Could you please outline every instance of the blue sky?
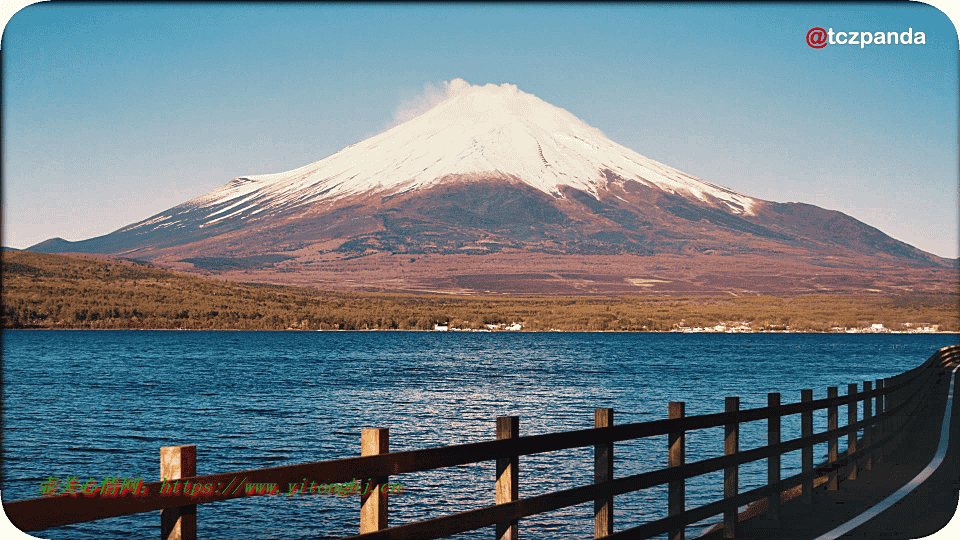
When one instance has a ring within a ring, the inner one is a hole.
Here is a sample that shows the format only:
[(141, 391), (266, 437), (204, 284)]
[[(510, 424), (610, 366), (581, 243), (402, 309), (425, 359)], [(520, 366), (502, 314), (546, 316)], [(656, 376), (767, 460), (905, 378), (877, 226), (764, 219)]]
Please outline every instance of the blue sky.
[[(646, 156), (747, 195), (780, 202), (797, 201), (843, 211), (903, 241), (942, 256), (958, 257), (958, 44), (956, 28), (942, 12), (922, 4), (893, 4), (497, 5), (410, 5), (90, 4), (35, 4), (15, 14), (3, 33), (3, 245), (22, 248), (55, 236), (77, 240), (105, 234), (212, 190), (238, 176), (286, 171), (315, 161), (382, 131), (429, 86), (460, 77), (473, 84), (510, 83), (574, 114), (614, 140)], [(925, 32), (926, 44), (809, 47), (804, 37), (813, 26), (842, 31)]]

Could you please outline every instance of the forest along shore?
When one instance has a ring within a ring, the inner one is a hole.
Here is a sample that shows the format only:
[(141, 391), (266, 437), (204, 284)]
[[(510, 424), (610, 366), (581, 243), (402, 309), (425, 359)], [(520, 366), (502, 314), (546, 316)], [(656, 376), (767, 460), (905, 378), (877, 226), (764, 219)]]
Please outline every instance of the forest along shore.
[(4, 251), (2, 263), (3, 297), (2, 328), (261, 330), (383, 330), (741, 332), (958, 332), (958, 294), (905, 293), (897, 295), (875, 293), (733, 296), (651, 294), (608, 297), (465, 296), (379, 292), (350, 293), (257, 283), (233, 282), (168, 271), (147, 263), (124, 259)]

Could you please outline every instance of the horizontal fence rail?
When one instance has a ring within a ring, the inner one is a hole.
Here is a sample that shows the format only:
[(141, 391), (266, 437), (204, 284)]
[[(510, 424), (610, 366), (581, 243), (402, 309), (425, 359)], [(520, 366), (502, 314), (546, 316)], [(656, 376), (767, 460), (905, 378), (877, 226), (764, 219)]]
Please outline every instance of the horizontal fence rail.
[[(388, 429), (364, 429), (361, 438), (361, 457), (200, 476), (196, 475), (196, 449), (192, 445), (161, 448), (162, 481), (143, 484), (136, 496), (105, 497), (68, 494), (10, 502), (3, 505), (10, 520), (22, 530), (29, 531), (161, 510), (161, 539), (196, 539), (196, 505), (263, 495), (240, 489), (243, 484), (275, 484), (281, 494), (309, 478), (322, 485), (351, 483), (356, 479), (370, 479), (362, 487), (359, 535), (348, 538), (377, 539), (430, 539), (493, 526), (498, 540), (516, 539), (523, 518), (585, 503), (594, 503), (594, 538), (647, 538), (666, 533), (671, 540), (683, 540), (686, 526), (722, 514), (724, 538), (735, 537), (739, 507), (765, 499), (768, 519), (777, 520), (781, 494), (800, 485), (802, 501), (812, 502), (814, 484), (821, 481), (834, 491), (841, 480), (855, 478), (860, 468), (869, 469), (886, 458), (901, 436), (913, 411), (920, 406), (947, 364), (960, 362), (960, 345), (942, 348), (920, 366), (891, 378), (848, 385), (846, 396), (838, 396), (836, 387), (827, 388), (827, 398), (813, 400), (813, 390), (801, 390), (801, 402), (783, 404), (779, 393), (769, 393), (767, 407), (740, 410), (738, 397), (727, 397), (724, 412), (686, 417), (684, 402), (669, 403), (667, 419), (614, 426), (613, 409), (596, 409), (592, 429), (520, 437), (518, 416), (497, 418), (496, 440), (409, 451), (390, 453)], [(390, 476), (490, 461), (496, 462), (496, 483), (492, 490), (494, 505), (389, 528)], [(594, 446), (594, 483), (521, 499), (518, 495), (518, 458), (522, 456)], [(614, 533), (614, 497), (662, 485), (668, 485), (667, 517)], [(615, 442), (667, 435), (666, 468), (617, 478), (613, 474)], [(685, 509), (685, 480), (724, 470), (724, 499), (697, 508)], [(688, 431), (724, 427), (723, 456), (688, 462), (684, 443)], [(740, 465), (766, 459), (768, 484), (740, 493), (738, 472)], [(757, 448), (739, 451), (740, 424), (767, 421), (767, 445)], [(801, 473), (781, 480), (781, 455), (801, 450)], [(801, 414), (801, 437), (781, 441), (781, 418)], [(219, 486), (216, 492), (169, 493), (172, 481), (185, 485)], [(828, 461), (814, 467), (813, 445), (828, 443)], [(827, 409), (827, 431), (814, 433), (813, 412)], [(847, 424), (838, 427), (838, 408), (847, 407)], [(847, 451), (840, 455), (836, 443), (846, 435)], [(862, 403), (862, 419), (857, 413)]]

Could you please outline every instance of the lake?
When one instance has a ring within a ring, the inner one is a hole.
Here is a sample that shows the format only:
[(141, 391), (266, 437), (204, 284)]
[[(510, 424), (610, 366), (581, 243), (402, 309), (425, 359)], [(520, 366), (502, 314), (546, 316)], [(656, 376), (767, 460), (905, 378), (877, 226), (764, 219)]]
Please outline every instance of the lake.
[[(40, 497), (40, 483), (51, 477), (105, 480), (108, 475), (159, 481), (159, 447), (195, 443), (200, 475), (359, 456), (361, 428), (389, 427), (391, 452), (493, 439), (496, 416), (519, 415), (521, 436), (592, 427), (594, 408), (613, 407), (617, 425), (665, 418), (669, 401), (686, 401), (686, 415), (722, 412), (724, 396), (741, 396), (741, 409), (766, 406), (766, 392), (779, 391), (785, 404), (800, 401), (800, 389), (813, 388), (815, 398), (826, 397), (826, 386), (838, 386), (844, 396), (847, 384), (892, 376), (919, 365), (940, 347), (958, 343), (958, 335), (876, 334), (487, 333), (355, 332), (24, 331), (3, 331), (3, 452), (2, 489), (4, 501)], [(230, 501), (198, 506), (199, 538), (337, 538), (358, 532), (359, 498), (295, 495)], [(493, 462), (392, 477), (405, 491), (390, 500), (391, 526), (493, 503), (495, 466)], [(587, 448), (520, 458), (520, 497), (525, 497), (592, 482), (593, 448)], [(41, 538), (157, 537), (159, 511), (35, 532)], [(520, 520), (523, 538), (588, 538), (593, 532), (592, 503)], [(666, 465), (666, 437), (616, 443), (615, 469), (617, 478)], [(618, 531), (665, 515), (666, 486), (615, 498), (615, 526)], [(722, 427), (687, 434), (687, 462), (722, 455)], [(722, 498), (722, 472), (687, 481), (688, 508)], [(741, 427), (741, 450), (765, 444), (765, 422), (755, 422)], [(741, 491), (765, 483), (765, 461), (740, 468)], [(783, 478), (799, 472), (799, 451), (783, 456)], [(784, 418), (783, 440), (799, 437), (799, 416)], [(491, 538), (492, 528), (464, 534), (459, 538)], [(691, 537), (718, 519), (687, 529)], [(817, 414), (814, 429), (823, 430), (826, 418)], [(817, 460), (826, 453), (825, 444), (816, 449)]]

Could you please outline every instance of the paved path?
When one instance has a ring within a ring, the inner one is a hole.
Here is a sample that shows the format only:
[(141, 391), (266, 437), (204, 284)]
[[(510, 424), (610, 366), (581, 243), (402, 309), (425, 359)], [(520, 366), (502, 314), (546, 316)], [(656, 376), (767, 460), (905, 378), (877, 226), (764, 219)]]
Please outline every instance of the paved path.
[[(907, 436), (883, 462), (866, 471), (861, 468), (857, 479), (841, 481), (838, 491), (827, 491), (824, 485), (814, 489), (813, 505), (805, 505), (799, 496), (781, 504), (781, 522), (772, 524), (761, 514), (738, 523), (736, 538), (783, 540), (813, 540), (833, 530), (867, 511), (916, 477), (931, 461), (937, 453), (950, 383), (954, 364), (944, 369), (930, 396), (908, 423)], [(949, 523), (957, 509), (960, 492), (960, 371), (958, 371), (947, 452), (942, 462), (928, 479), (898, 502), (841, 537), (869, 540), (888, 539), (916, 539), (935, 533)], [(722, 530), (713, 530), (701, 538), (712, 540), (723, 538)]]

